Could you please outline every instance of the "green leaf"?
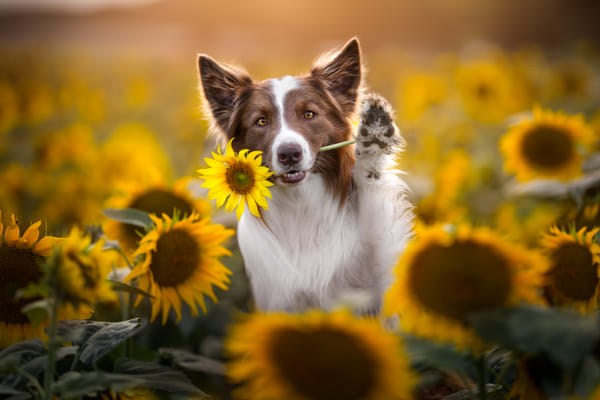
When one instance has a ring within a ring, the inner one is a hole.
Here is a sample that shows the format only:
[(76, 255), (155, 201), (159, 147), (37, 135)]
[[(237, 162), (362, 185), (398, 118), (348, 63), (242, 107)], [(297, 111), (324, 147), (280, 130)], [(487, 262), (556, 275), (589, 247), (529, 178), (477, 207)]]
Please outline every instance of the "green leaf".
[(140, 210), (129, 208), (122, 209), (106, 209), (102, 211), (105, 216), (109, 218), (125, 224), (133, 225), (138, 227), (143, 228), (147, 231), (151, 230), (153, 226), (153, 222), (148, 213)]
[(160, 355), (164, 357), (168, 357), (178, 366), (184, 369), (196, 372), (206, 373), (216, 375), (225, 375), (225, 366), (222, 362), (206, 357), (189, 352), (184, 350), (168, 348), (159, 348), (158, 350)]
[(108, 353), (128, 338), (137, 333), (144, 327), (145, 323), (139, 317), (125, 321), (115, 322), (109, 323), (92, 334), (84, 344), (83, 349), (80, 355), (80, 361), (87, 365), (91, 365)]
[(53, 384), (54, 394), (61, 398), (74, 398), (86, 395), (89, 396), (112, 389), (116, 392), (120, 392), (137, 387), (141, 387), (145, 382), (129, 375), (104, 372), (105, 371), (77, 372), (72, 371), (63, 375)]
[(118, 291), (127, 292), (133, 294), (140, 295), (151, 298), (154, 298), (154, 296), (147, 292), (134, 286), (125, 283), (120, 281), (114, 280), (109, 280), (111, 279), (107, 280), (111, 283), (112, 287), (113, 290)]
[[(479, 399), (479, 387), (473, 387), (473, 388), (461, 390), (450, 395), (443, 397), (442, 400), (470, 400)], [(506, 397), (501, 385), (489, 383), (486, 386), (486, 398), (490, 400), (504, 400)]]
[(600, 363), (592, 356), (588, 354), (583, 361), (575, 382), (574, 394), (581, 398), (589, 398), (592, 392), (597, 388), (600, 381)]
[(31, 360), (47, 353), (46, 347), (45, 347), (43, 342), (39, 339), (32, 339), (26, 341), (18, 342), (11, 345), (0, 351), (0, 371), (4, 371), (11, 370), (13, 367), (18, 366)]
[[(47, 354), (34, 358), (29, 361), (19, 365), (20, 370), (25, 371), (32, 376), (39, 379), (42, 373), (46, 369), (48, 361), (48, 355)], [(2, 383), (18, 389), (26, 389), (28, 383), (29, 383), (28, 379), (19, 372), (15, 372), (5, 376), (1, 381)], [(68, 347), (62, 347), (57, 349), (55, 361), (57, 362), (67, 357), (75, 354), (77, 350), (77, 346), (70, 346)]]
[(26, 392), (20, 391), (10, 386), (0, 384), (0, 395), (11, 395), (20, 394), (22, 393), (27, 394)]
[(50, 311), (50, 306), (47, 299), (41, 299), (28, 304), (22, 308), (22, 312), (25, 313), (35, 328), (38, 326), (47, 319)]
[(469, 317), (469, 322), (480, 337), (486, 341), (499, 344), (508, 348), (531, 354), (540, 353), (546, 353), (551, 359), (564, 368), (571, 370), (582, 360), (600, 338), (600, 325), (597, 316), (580, 314), (572, 311), (529, 306), (488, 311), (475, 314)]
[(89, 320), (66, 320), (62, 321), (57, 321), (57, 336), (64, 341), (70, 342), (76, 345), (81, 345), (85, 342), (95, 333), (99, 330), (111, 324), (110, 322), (106, 322)]
[(114, 371), (116, 373), (123, 374), (127, 374), (143, 381), (146, 388), (163, 391), (174, 394), (185, 396), (195, 395), (198, 396), (205, 396), (206, 394), (192, 384), (188, 377), (182, 372), (162, 365), (125, 358), (121, 358), (116, 361)]
[(422, 366), (426, 368), (446, 368), (472, 376), (475, 376), (476, 372), (471, 355), (465, 352), (459, 352), (453, 345), (436, 343), (431, 341), (413, 336), (405, 335), (403, 338), (405, 349), (411, 360), (417, 367)]

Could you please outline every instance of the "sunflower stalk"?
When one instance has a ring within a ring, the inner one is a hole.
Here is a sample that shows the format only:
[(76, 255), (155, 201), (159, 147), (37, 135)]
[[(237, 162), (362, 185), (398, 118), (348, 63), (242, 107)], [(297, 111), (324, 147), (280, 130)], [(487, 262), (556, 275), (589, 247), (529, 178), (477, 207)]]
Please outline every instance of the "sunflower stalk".
[(478, 367), (478, 382), (479, 400), (487, 400), (487, 361), (484, 354), (482, 354), (477, 361)]
[(52, 293), (48, 299), (50, 305), (49, 310), (48, 347), (48, 355), (46, 372), (44, 378), (44, 400), (51, 400), (52, 396), (52, 386), (54, 374), (56, 354), (57, 347), (56, 332), (57, 324), (58, 302), (56, 296)]

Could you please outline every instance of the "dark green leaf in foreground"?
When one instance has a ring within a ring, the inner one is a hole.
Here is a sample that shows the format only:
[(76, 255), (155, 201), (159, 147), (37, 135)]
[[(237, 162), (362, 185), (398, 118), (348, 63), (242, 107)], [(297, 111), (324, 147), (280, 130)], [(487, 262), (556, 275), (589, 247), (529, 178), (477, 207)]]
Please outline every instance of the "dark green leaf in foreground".
[(187, 370), (191, 371), (211, 374), (216, 375), (225, 375), (225, 366), (222, 362), (206, 357), (189, 352), (184, 350), (167, 348), (160, 348), (159, 353), (161, 356), (171, 358), (175, 365)]
[(123, 209), (106, 209), (102, 211), (105, 216), (109, 218), (125, 224), (133, 225), (138, 227), (143, 228), (148, 231), (152, 229), (153, 222), (148, 213), (140, 210), (129, 208), (125, 208)]
[(437, 343), (424, 339), (408, 335), (403, 338), (406, 351), (416, 367), (450, 369), (455, 371), (464, 373), (471, 376), (475, 376), (476, 372), (474, 366), (473, 361), (469, 354), (465, 352), (459, 352), (453, 345)]
[(89, 396), (111, 389), (116, 392), (120, 392), (137, 387), (141, 387), (144, 382), (126, 374), (109, 373), (102, 371), (93, 371), (89, 372), (69, 372), (60, 377), (54, 384), (54, 394), (62, 398), (74, 398), (86, 395)]
[(135, 318), (125, 321), (108, 323), (93, 333), (83, 345), (82, 351), (80, 355), (80, 361), (87, 365), (91, 365), (108, 353), (128, 338), (140, 331), (145, 326), (141, 318)]
[(11, 345), (0, 351), (0, 373), (10, 369), (16, 366), (19, 366), (30, 361), (31, 360), (48, 353), (41, 339), (32, 339), (26, 341), (18, 342)]
[(540, 353), (545, 353), (555, 362), (565, 368), (571, 370), (577, 366), (590, 351), (600, 338), (600, 326), (597, 315), (584, 315), (571, 311), (529, 306), (489, 311), (478, 313), (469, 317), (469, 322), (480, 337), (487, 342), (499, 344), (508, 348), (531, 354)]
[(121, 358), (116, 361), (114, 372), (120, 374), (127, 374), (138, 380), (142, 380), (144, 388), (147, 388), (184, 396), (188, 396), (192, 395), (201, 396), (206, 395), (202, 391), (192, 384), (188, 377), (182, 372), (162, 365), (125, 358)]
[(89, 320), (65, 320), (57, 322), (57, 335), (61, 340), (71, 342), (75, 345), (81, 345), (100, 329), (110, 325), (110, 322), (106, 322)]

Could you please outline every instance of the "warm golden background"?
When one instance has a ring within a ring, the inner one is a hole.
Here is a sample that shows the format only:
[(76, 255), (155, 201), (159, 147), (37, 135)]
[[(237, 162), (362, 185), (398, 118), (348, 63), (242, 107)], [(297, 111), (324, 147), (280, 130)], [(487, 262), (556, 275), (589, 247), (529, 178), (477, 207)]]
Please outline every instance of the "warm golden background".
[[(233, 228), (237, 220), (208, 202), (195, 173), (216, 145), (199, 110), (196, 53), (206, 53), (221, 61), (242, 65), (257, 79), (305, 72), (320, 53), (342, 45), (354, 35), (361, 39), (367, 86), (388, 98), (397, 111), (397, 122), (408, 144), (399, 164), (409, 184), (419, 226), (440, 222), (482, 224), (504, 239), (509, 250), (515, 241), (539, 251), (540, 239), (554, 223), (568, 229), (588, 228), (588, 236), (562, 232), (553, 247), (570, 246), (577, 239), (588, 257), (586, 274), (571, 273), (570, 252), (554, 266), (574, 279), (566, 281), (561, 274), (538, 289), (548, 295), (565, 281), (574, 289), (591, 289), (575, 298), (589, 310), (596, 310), (600, 298), (599, 247), (591, 242), (600, 224), (600, 22), (600, 3), (596, 0), (371, 0), (367, 1), (191, 0), (61, 0), (0, 0), (0, 249), (19, 254), (36, 240), (28, 225), (40, 220), (43, 234), (64, 237), (74, 225), (119, 240), (124, 253), (130, 256), (137, 246), (135, 229), (102, 216), (105, 208), (138, 208), (151, 213), (196, 212)], [(138, 360), (167, 362), (157, 349), (170, 346), (223, 362), (223, 341), (236, 315), (253, 307), (235, 238), (224, 243), (234, 254), (221, 260), (233, 273), (228, 290), (214, 290), (219, 302), (207, 301), (207, 312), (194, 319), (184, 304), (182, 322), (177, 322), (167, 306), (164, 325), (157, 320), (128, 344), (125, 352)], [(33, 281), (20, 272), (23, 265), (3, 255), (0, 266), (10, 272), (0, 274), (0, 328), (7, 327), (6, 315), (29, 323), (21, 311), (22, 303), (12, 295)], [(196, 386), (223, 399), (230, 398), (232, 385), (224, 378), (221, 363), (215, 368), (202, 364), (187, 372)], [(116, 321), (132, 316), (149, 317), (147, 300), (134, 309), (114, 307), (97, 308), (94, 319)], [(501, 152), (501, 138), (538, 134), (529, 159), (514, 148)], [(595, 387), (600, 379), (598, 360), (593, 368), (579, 369)], [(28, 337), (13, 336), (0, 329), (0, 348)], [(546, 177), (530, 172), (535, 162), (550, 165)], [(553, 143), (548, 137), (570, 144), (566, 153)], [(599, 328), (594, 351), (583, 349), (598, 359)], [(530, 178), (556, 178), (537, 186)], [(547, 346), (572, 353), (562, 342)], [(504, 169), (506, 157), (512, 157), (513, 168)], [(467, 262), (465, 268), (476, 270), (480, 264)], [(117, 353), (103, 359), (103, 369)], [(514, 123), (520, 123), (511, 135), (507, 135)], [(522, 329), (544, 326), (526, 323)], [(535, 116), (533, 128), (525, 122)], [(5, 305), (14, 304), (12, 316)], [(447, 330), (432, 328), (434, 335)], [(544, 152), (546, 144), (556, 152)], [(487, 288), (478, 281), (471, 286)], [(18, 240), (18, 225), (24, 238)]]
[[(162, 180), (166, 182), (194, 173), (205, 150), (206, 125), (198, 111), (196, 53), (203, 52), (225, 61), (243, 65), (258, 79), (306, 71), (317, 54), (340, 45), (353, 35), (361, 38), (369, 86), (388, 97), (399, 111), (399, 124), (409, 142), (408, 152), (423, 161), (403, 166), (420, 179), (413, 185), (417, 199), (432, 189), (431, 177), (441, 158), (453, 148), (464, 148), (494, 123), (495, 138), (502, 130), (505, 116), (530, 109), (535, 102), (593, 116), (598, 103), (597, 49), (600, 27), (594, 16), (599, 14), (600, 5), (593, 1), (560, 1), (530, 0), (518, 2), (461, 0), (389, 1), (222, 1), (171, 0), (150, 2), (0, 1), (0, 135), (0, 175), (3, 188), (0, 203), (5, 215), (15, 212), (24, 221), (45, 219), (51, 232), (79, 224), (102, 223), (100, 211), (108, 198), (118, 192), (124, 181)], [(474, 91), (481, 81), (499, 96), (487, 105), (471, 104)], [(421, 116), (435, 104), (449, 105), (443, 114)], [(450, 140), (444, 131), (451, 131), (456, 138)], [(492, 150), (477, 148), (478, 153)]]

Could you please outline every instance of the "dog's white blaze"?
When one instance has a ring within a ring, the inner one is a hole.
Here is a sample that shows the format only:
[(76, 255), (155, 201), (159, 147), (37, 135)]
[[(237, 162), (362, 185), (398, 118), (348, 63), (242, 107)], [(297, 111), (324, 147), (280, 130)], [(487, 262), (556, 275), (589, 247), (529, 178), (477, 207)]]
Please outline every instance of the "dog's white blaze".
[(276, 173), (281, 173), (287, 170), (279, 161), (277, 155), (277, 151), (280, 145), (285, 144), (299, 144), (302, 150), (302, 161), (298, 167), (301, 170), (307, 170), (311, 168), (313, 161), (309, 146), (307, 142), (302, 135), (296, 132), (289, 127), (285, 119), (285, 98), (290, 91), (299, 87), (297, 79), (290, 76), (286, 76), (281, 79), (271, 79), (271, 86), (275, 102), (279, 116), (280, 130), (276, 136), (272, 146), (272, 165)]

